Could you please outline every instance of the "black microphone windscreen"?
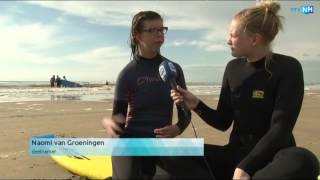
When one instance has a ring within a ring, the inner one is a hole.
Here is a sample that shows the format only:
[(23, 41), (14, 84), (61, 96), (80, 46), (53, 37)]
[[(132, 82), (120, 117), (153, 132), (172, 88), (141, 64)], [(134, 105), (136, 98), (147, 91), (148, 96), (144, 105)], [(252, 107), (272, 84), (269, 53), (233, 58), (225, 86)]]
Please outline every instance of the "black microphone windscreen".
[(175, 80), (177, 75), (177, 72), (175, 67), (173, 63), (168, 61), (163, 61), (159, 66), (159, 71), (160, 77), (161, 77), (163, 81), (167, 82), (168, 80), (173, 79)]

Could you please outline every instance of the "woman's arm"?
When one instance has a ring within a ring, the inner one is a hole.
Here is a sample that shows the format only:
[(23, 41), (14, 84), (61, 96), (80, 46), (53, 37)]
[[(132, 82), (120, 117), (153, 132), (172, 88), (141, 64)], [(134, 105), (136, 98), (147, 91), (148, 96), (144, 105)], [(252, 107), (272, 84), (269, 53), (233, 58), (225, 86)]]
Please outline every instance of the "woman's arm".
[[(177, 105), (176, 108), (177, 108), (178, 116), (178, 121), (176, 125), (178, 126), (180, 130), (180, 134), (185, 130), (190, 123), (191, 119), (191, 111), (188, 109), (182, 109), (182, 107)], [(178, 73), (177, 80), (177, 84), (181, 87), (185, 89), (187, 89), (185, 81), (184, 74), (182, 68), (178, 65), (176, 63), (177, 69), (177, 75)]]
[(178, 90), (179, 92), (174, 91), (174, 89), (171, 93), (171, 96), (175, 102), (175, 103), (179, 104), (183, 101), (189, 108), (194, 110), (201, 118), (203, 120), (208, 124), (211, 126), (223, 131), (227, 130), (231, 125), (233, 120), (233, 109), (231, 103), (231, 92), (229, 87), (228, 78), (228, 65), (227, 67), (224, 74), (223, 79), (217, 110), (215, 110), (207, 106), (204, 102), (200, 101), (197, 97), (190, 92), (179, 87)]

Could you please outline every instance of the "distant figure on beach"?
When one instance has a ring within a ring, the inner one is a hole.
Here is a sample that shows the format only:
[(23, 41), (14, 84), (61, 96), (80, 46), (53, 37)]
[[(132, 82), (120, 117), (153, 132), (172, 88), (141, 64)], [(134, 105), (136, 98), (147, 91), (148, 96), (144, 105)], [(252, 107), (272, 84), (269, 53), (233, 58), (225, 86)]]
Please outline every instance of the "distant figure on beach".
[[(317, 157), (310, 151), (301, 147), (297, 147), (293, 132), (302, 105), (304, 94), (304, 87), (303, 72), (300, 62), (295, 58), (285, 55), (272, 52), (271, 44), (278, 32), (282, 27), (281, 19), (278, 13), (280, 5), (274, 2), (262, 3), (258, 6), (244, 9), (235, 15), (230, 25), (229, 38), (227, 42), (235, 59), (231, 60), (226, 66), (221, 89), (219, 101), (216, 109), (211, 108), (192, 93), (179, 87), (171, 91), (171, 95), (175, 103), (179, 104), (183, 103), (197, 114), (210, 126), (222, 131), (226, 131), (233, 125), (228, 144), (223, 146), (208, 144), (204, 144), (204, 156), (207, 160), (216, 179), (240, 179), (244, 180), (255, 179), (317, 179), (319, 171), (319, 163)], [(182, 164), (196, 166), (197, 162), (201, 165), (202, 158), (190, 159), (185, 158)]]
[(53, 75), (50, 80), (50, 85), (52, 89), (55, 85), (55, 75)]
[(57, 87), (60, 88), (61, 86), (61, 77), (60, 79), (59, 75), (57, 75), (56, 82)]
[(66, 84), (67, 84), (67, 80), (65, 76), (64, 75), (61, 81), (61, 87), (67, 87)]
[(105, 85), (109, 85), (108, 79), (105, 84)]

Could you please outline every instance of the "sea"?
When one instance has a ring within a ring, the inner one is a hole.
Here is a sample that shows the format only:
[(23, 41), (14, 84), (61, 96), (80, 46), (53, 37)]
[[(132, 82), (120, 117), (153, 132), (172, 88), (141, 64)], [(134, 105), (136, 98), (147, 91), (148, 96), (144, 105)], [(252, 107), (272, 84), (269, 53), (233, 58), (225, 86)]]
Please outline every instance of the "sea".
[[(76, 88), (50, 88), (48, 81), (0, 81), (0, 103), (9, 102), (39, 101), (100, 101), (105, 102), (112, 101), (114, 96), (114, 89), (115, 85), (111, 83), (111, 84), (106, 85), (105, 82), (78, 82), (83, 86)], [(217, 84), (196, 82), (198, 83), (188, 83), (188, 89), (192, 92), (197, 95), (217, 95), (220, 93), (221, 85)]]

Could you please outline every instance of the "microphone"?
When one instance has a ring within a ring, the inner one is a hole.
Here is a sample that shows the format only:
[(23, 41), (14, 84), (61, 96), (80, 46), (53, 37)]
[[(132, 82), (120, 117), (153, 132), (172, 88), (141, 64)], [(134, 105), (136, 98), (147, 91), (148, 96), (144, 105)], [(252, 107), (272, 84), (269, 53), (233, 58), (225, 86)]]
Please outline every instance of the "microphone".
[[(169, 83), (172, 89), (177, 90), (177, 82), (176, 84), (177, 71), (173, 63), (169, 61), (165, 60), (159, 65), (159, 73), (161, 78), (165, 83)], [(191, 124), (196, 138), (198, 138), (198, 136), (195, 128), (191, 119), (191, 114), (188, 113), (188, 109), (185, 103), (183, 101), (180, 105), (183, 111), (185, 116), (190, 119)], [(210, 175), (212, 179), (215, 179), (215, 176), (214, 176), (212, 171), (206, 158), (203, 155), (203, 159)]]
[[(177, 82), (176, 84), (177, 71), (173, 63), (169, 61), (165, 60), (159, 66), (159, 73), (161, 78), (165, 83), (169, 83), (171, 88), (175, 90), (177, 90)], [(187, 111), (188, 109), (185, 103), (183, 101), (180, 105), (180, 106), (183, 110), (186, 116), (187, 117), (189, 118), (190, 116), (188, 112)]]
[(169, 83), (171, 88), (177, 90), (177, 85), (176, 81), (177, 73), (176, 69), (173, 63), (168, 61), (163, 61), (159, 66), (159, 73), (161, 78), (165, 83)]

